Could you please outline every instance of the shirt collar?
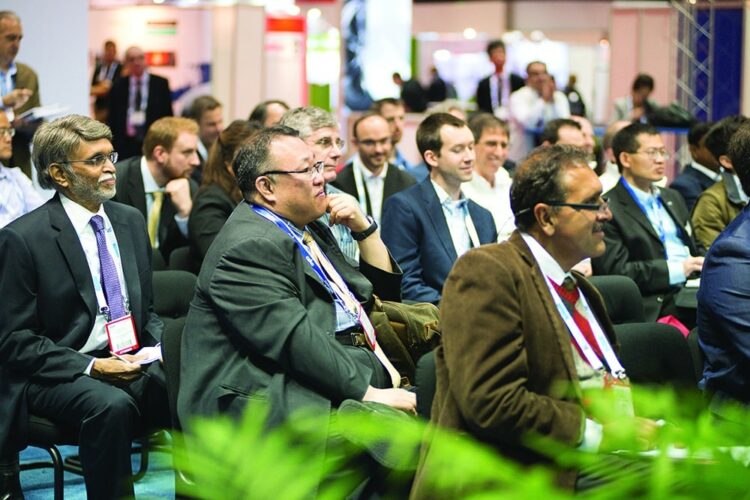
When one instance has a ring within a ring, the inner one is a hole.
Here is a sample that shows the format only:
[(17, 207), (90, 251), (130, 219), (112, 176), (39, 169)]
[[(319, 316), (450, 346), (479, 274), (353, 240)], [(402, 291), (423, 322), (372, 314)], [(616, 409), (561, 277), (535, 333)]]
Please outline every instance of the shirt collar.
[(102, 203), (97, 212), (93, 213), (81, 205), (60, 193), (60, 197), (61, 203), (77, 234), (80, 234), (90, 223), (91, 218), (95, 215), (101, 215), (105, 221), (105, 228), (108, 224), (108, 217), (107, 219)]
[(17, 72), (17, 67), (15, 61), (12, 61), (9, 66), (8, 70), (4, 71), (0, 70), (0, 73), (4, 75), (8, 75), (12, 76), (16, 74)]
[(691, 164), (692, 168), (700, 172), (713, 180), (718, 180), (719, 174), (704, 166), (692, 160)]
[(4, 179), (9, 177), (10, 173), (8, 167), (4, 166), (2, 162), (0, 162), (0, 179)]
[(553, 281), (556, 285), (561, 286), (565, 278), (572, 275), (568, 272), (566, 273), (559, 264), (542, 246), (534, 237), (527, 233), (521, 232), (520, 234), (524, 241), (526, 243), (544, 275)]
[(141, 159), (140, 167), (144, 185), (144, 193), (151, 193), (159, 191), (164, 191), (162, 187), (158, 185), (150, 171), (148, 167), (147, 161), (145, 156), (142, 156)]
[(363, 175), (363, 179), (368, 180), (374, 178), (379, 178), (383, 179), (386, 177), (389, 165), (388, 162), (385, 163), (383, 168), (379, 175), (374, 174), (367, 168), (363, 164), (360, 157), (357, 155), (353, 161), (358, 162), (359, 168)]

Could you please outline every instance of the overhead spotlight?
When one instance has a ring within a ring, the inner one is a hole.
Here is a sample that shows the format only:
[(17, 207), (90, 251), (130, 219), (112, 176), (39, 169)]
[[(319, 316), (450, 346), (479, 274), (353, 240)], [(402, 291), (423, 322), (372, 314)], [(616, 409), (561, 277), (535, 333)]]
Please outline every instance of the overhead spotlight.
[(463, 32), (463, 36), (467, 39), (475, 39), (477, 35), (477, 33), (475, 29), (471, 28), (466, 28)]
[(697, 4), (697, 0), (688, 0), (688, 3), (692, 4), (690, 5), (695, 5)]
[(320, 9), (316, 8), (311, 8), (307, 13), (307, 17), (309, 21), (313, 21), (318, 19), (321, 17), (321, 13)]
[(153, 0), (153, 3), (156, 4), (163, 4), (165, 0)]
[(601, 40), (600, 38), (599, 45), (602, 47), (608, 47), (610, 44), (609, 40), (606, 38), (602, 38)]

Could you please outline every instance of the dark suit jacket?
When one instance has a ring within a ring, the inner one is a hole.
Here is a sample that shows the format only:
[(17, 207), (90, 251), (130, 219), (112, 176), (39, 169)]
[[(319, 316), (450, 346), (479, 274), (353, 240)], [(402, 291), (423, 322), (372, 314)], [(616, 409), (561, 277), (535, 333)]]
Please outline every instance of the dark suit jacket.
[(188, 237), (193, 259), (198, 270), (204, 258), (217, 235), (237, 205), (227, 192), (218, 185), (213, 184), (201, 187), (195, 197), (188, 224)]
[[(10, 431), (24, 433), (27, 412), (23, 388), (31, 378), (40, 383), (68, 382), (83, 374), (93, 357), (76, 351), (84, 346), (93, 326), (97, 311), (97, 301), (88, 263), (75, 230), (63, 208), (57, 194), (50, 201), (0, 230), (0, 261), (13, 264), (13, 270), (0, 273), (0, 289), (3, 299), (0, 303), (0, 433), (0, 448), (8, 440)], [(113, 226), (119, 247), (131, 308), (141, 345), (151, 346), (160, 341), (163, 325), (153, 311), (152, 296), (151, 252), (143, 219), (132, 207), (105, 201), (104, 208)]]
[[(489, 75), (478, 82), (476, 93), (476, 97), (477, 109), (483, 111), (490, 113), (495, 112), (492, 108), (492, 101), (490, 93), (490, 79), (492, 75)], [(524, 79), (515, 73), (511, 73), (509, 79), (511, 88), (507, 95), (521, 88), (525, 85)], [(510, 103), (501, 102), (502, 96), (497, 96), (501, 105), (508, 106)]]
[[(109, 96), (110, 100), (110, 109), (108, 117), (108, 124), (112, 131), (114, 149), (120, 153), (120, 159), (141, 155), (142, 137), (138, 143), (137, 147), (133, 146), (133, 141), (126, 136), (127, 122), (127, 114), (129, 99), (129, 77), (119, 77), (114, 82)], [(144, 134), (153, 122), (160, 118), (173, 115), (171, 93), (167, 79), (151, 73), (149, 77), (148, 97), (146, 107), (146, 120)]]
[[(399, 192), (416, 183), (415, 179), (408, 173), (389, 163), (388, 171), (384, 181), (383, 194), (383, 206), (386, 199), (398, 192)], [(331, 184), (356, 198), (359, 196), (356, 186), (353, 170), (353, 165), (350, 161), (338, 174), (336, 180)], [(366, 192), (367, 214), (372, 216), (372, 211), (369, 193)]]
[[(681, 288), (669, 285), (669, 275), (664, 246), (649, 220), (621, 182), (606, 194), (613, 218), (604, 225), (606, 250), (603, 255), (592, 260), (593, 273), (597, 275), (611, 274), (628, 276), (636, 282), (644, 298), (644, 313), (647, 321), (652, 321), (658, 318), (664, 305)], [(668, 188), (662, 188), (661, 195), (663, 205), (671, 216), (680, 232), (681, 239), (689, 247), (691, 255), (701, 255), (690, 233), (689, 213), (680, 194)]]
[[(542, 456), (523, 446), (523, 439), (534, 433), (573, 447), (581, 443), (584, 415), (570, 335), (554, 304), (543, 275), (530, 250), (516, 231), (507, 242), (483, 246), (468, 252), (457, 261), (445, 284), (441, 306), (442, 344), (436, 351), (436, 391), (432, 409), (432, 419), (438, 426), (466, 433), (498, 450), (505, 457), (524, 464), (534, 464), (546, 461)], [(579, 286), (613, 346), (617, 350), (614, 333), (600, 295), (582, 276), (576, 274)], [(411, 498), (435, 498), (434, 492), (428, 490), (422, 480), (422, 473), (429, 470), (432, 458), (428, 442), (423, 452)], [(577, 471), (567, 470), (558, 474), (558, 482), (572, 490)], [(463, 494), (459, 492), (436, 495), (441, 498), (462, 498)]]
[[(94, 107), (97, 109), (105, 109), (109, 108), (110, 101), (109, 94), (103, 96), (99, 96), (95, 98)], [(100, 82), (100, 72), (103, 66), (101, 62), (98, 62), (95, 67), (92, 77), (91, 84), (93, 86)], [(116, 61), (112, 64), (116, 65), (112, 73), (111, 80), (113, 84), (120, 76), (122, 69), (122, 64)]]
[[(34, 133), (40, 122), (33, 122), (26, 126), (22, 127), (17, 127), (16, 134), (12, 140), (12, 155), (11, 160), (5, 164), (12, 167), (19, 167), (27, 176), (31, 178), (31, 159), (29, 147)], [(16, 62), (17, 70), (14, 80), (14, 88), (32, 90), (33, 92), (28, 101), (22, 106), (14, 111), (16, 116), (18, 116), (32, 108), (41, 106), (38, 78), (34, 70), (28, 66), (22, 63)]]
[[(397, 194), (387, 200), (383, 211), (381, 237), (404, 272), (402, 291), (404, 299), (421, 302), (439, 303), (444, 282), (457, 258), (457, 256), (439, 199), (428, 176), (424, 181)], [(481, 244), (493, 243), (497, 241), (497, 232), (491, 213), (469, 199), (468, 204), (469, 213), (476, 228)]]
[[(117, 163), (117, 169), (116, 194), (113, 200), (137, 208), (142, 214), (145, 222), (149, 219), (146, 210), (146, 196), (143, 179), (140, 169), (141, 156), (137, 156)], [(174, 217), (177, 212), (169, 196), (164, 196), (158, 232), (159, 250), (168, 263), (169, 254), (176, 248), (188, 245), (188, 240), (180, 231)], [(198, 189), (197, 185), (193, 180), (189, 180), (190, 184), (191, 195), (194, 196)]]
[[(186, 322), (182, 343), (182, 363), (178, 409), (180, 421), (187, 424), (191, 416), (227, 414), (238, 418), (250, 398), (265, 398), (270, 405), (269, 426), (278, 425), (298, 408), (309, 407), (324, 415), (346, 398), (361, 399), (367, 388), (372, 372), (371, 368), (360, 363), (334, 338), (336, 313), (331, 296), (319, 278), (304, 260), (294, 241), (274, 224), (254, 212), (244, 201), (238, 205), (214, 241), (205, 258)], [(370, 308), (373, 290), (386, 300), (398, 300), (401, 275), (384, 272), (362, 261), (360, 272), (348, 265), (328, 227), (317, 221), (308, 225), (315, 239), (357, 298)], [(319, 444), (319, 454), (310, 457), (313, 472), (325, 456), (325, 431)]]
[(750, 213), (746, 207), (727, 227), (714, 242), (707, 254), (701, 276), (701, 283), (698, 293), (697, 323), (700, 345), (705, 357), (702, 383), (707, 391), (745, 403), (750, 403), (750, 310), (747, 299), (750, 293)]
[(688, 165), (678, 177), (671, 183), (670, 187), (681, 194), (687, 206), (688, 211), (692, 211), (697, 199), (701, 193), (716, 183), (719, 174), (716, 174), (714, 178), (707, 176), (690, 165)]

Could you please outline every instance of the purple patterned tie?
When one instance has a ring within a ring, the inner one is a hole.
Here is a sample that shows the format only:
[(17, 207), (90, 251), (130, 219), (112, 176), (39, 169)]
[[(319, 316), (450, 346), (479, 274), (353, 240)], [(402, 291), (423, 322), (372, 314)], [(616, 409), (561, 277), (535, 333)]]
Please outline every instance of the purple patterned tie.
[(109, 321), (114, 320), (126, 315), (122, 297), (122, 292), (116, 266), (107, 246), (103, 219), (100, 215), (96, 215), (91, 218), (90, 222), (96, 235), (100, 266), (101, 281), (110, 314)]

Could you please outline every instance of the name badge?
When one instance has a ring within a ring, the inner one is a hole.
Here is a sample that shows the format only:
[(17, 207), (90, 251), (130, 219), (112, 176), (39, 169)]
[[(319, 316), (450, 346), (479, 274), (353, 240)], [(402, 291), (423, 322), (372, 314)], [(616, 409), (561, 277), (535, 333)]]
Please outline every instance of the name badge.
[(130, 352), (139, 349), (139, 344), (135, 329), (133, 317), (130, 314), (112, 321), (105, 323), (105, 330), (108, 337), (110, 351), (118, 355)]
[(136, 111), (135, 110), (130, 113), (130, 124), (133, 126), (141, 126), (145, 124), (146, 120), (146, 114), (144, 110)]
[(617, 378), (608, 373), (604, 377), (604, 389), (611, 391), (614, 397), (614, 408), (617, 415), (630, 417), (634, 417), (634, 410), (631, 389), (628, 380), (625, 378)]

